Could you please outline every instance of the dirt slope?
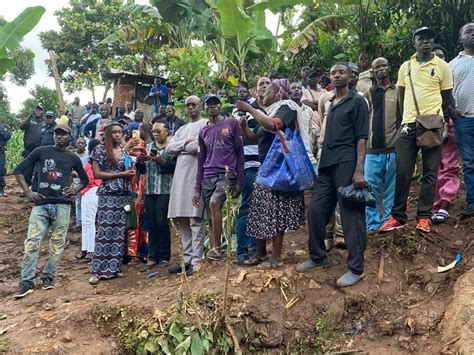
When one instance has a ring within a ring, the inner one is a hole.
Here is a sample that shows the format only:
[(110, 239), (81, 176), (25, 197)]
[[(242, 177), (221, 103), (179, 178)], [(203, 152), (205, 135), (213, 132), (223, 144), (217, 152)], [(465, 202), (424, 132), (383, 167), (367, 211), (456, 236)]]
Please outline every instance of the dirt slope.
[[(451, 353), (459, 349), (472, 350), (468, 330), (473, 328), (472, 314), (473, 273), (468, 271), (472, 268), (474, 219), (451, 218), (445, 226), (436, 227), (430, 235), (424, 236), (414, 231), (412, 218), (409, 226), (393, 235), (370, 237), (366, 254), (366, 278), (353, 288), (341, 289), (335, 288), (335, 281), (345, 270), (346, 251), (335, 249), (330, 252), (333, 262), (332, 268), (301, 275), (294, 272), (294, 265), (306, 258), (307, 229), (303, 229), (285, 236), (284, 267), (267, 272), (256, 268), (244, 269), (232, 264), (229, 289), (232, 301), (230, 313), (253, 325), (250, 334), (242, 344), (245, 350), (265, 350), (272, 352), (313, 352), (359, 350), (369, 354), (394, 353)], [(118, 353), (120, 346), (112, 328), (99, 326), (95, 310), (121, 305), (142, 316), (151, 315), (156, 308), (163, 309), (176, 302), (178, 289), (181, 285), (180, 277), (170, 275), (163, 269), (156, 278), (148, 279), (138, 271), (142, 263), (134, 260), (125, 270), (125, 278), (100, 283), (96, 288), (88, 286), (89, 266), (74, 259), (80, 244), (80, 234), (71, 233), (54, 290), (43, 291), (39, 288), (23, 299), (15, 300), (11, 297), (18, 283), (23, 243), (26, 233), (29, 208), (18, 195), (19, 190), (9, 188), (9, 197), (0, 200), (0, 352), (8, 349), (13, 352), (105, 353)], [(224, 289), (224, 262), (206, 264), (189, 279), (189, 285), (184, 288), (188, 296), (191, 291), (219, 295)], [(438, 274), (435, 266), (451, 263), (457, 251), (463, 251), (463, 260), (450, 272)], [(337, 326), (330, 334), (321, 332), (322, 323)], [(44, 266), (48, 243), (45, 239), (39, 266)], [(176, 259), (176, 243), (173, 243), (173, 263)], [(10, 178), (8, 186), (15, 186)], [(459, 207), (455, 205), (454, 216)]]

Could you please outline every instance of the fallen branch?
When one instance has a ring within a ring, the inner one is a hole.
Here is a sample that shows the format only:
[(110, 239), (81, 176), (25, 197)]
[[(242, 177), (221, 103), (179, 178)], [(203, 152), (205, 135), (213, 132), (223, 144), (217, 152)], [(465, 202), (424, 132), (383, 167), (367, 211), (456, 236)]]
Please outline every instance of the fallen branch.
[(225, 322), (225, 326), (231, 337), (234, 345), (234, 353), (238, 355), (242, 355), (242, 351), (240, 347), (239, 341), (231, 325), (227, 322)]
[(384, 257), (382, 252), (380, 255), (380, 258), (379, 267), (377, 280), (378, 284), (381, 284), (383, 282), (384, 268)]

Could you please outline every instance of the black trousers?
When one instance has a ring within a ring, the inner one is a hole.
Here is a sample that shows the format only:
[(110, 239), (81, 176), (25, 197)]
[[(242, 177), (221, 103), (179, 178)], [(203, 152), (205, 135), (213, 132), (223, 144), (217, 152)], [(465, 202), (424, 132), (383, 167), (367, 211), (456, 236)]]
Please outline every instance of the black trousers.
[(0, 150), (0, 190), (4, 190), (5, 186), (6, 167), (6, 159), (5, 152), (1, 152)]
[(167, 217), (170, 194), (165, 195), (145, 195), (145, 210), (148, 226), (149, 258), (149, 260), (158, 262), (161, 261), (170, 261), (171, 245), (170, 228)]
[(344, 187), (352, 184), (352, 179), (355, 169), (356, 161), (339, 163), (328, 167), (319, 169), (319, 173), (315, 185), (308, 208), (309, 244), (309, 254), (311, 259), (317, 262), (322, 261), (327, 258), (324, 240), (326, 237), (326, 226), (329, 222), (335, 210), (336, 204), (339, 203), (340, 208), (341, 222), (346, 246), (348, 250), (347, 265), (349, 270), (358, 275), (362, 274), (364, 270), (364, 253), (366, 246), (366, 231), (365, 206), (360, 206), (351, 204), (342, 199), (337, 190), (340, 185)]
[(402, 125), (398, 133), (398, 137), (395, 145), (397, 160), (397, 171), (395, 193), (394, 204), (392, 210), (392, 216), (401, 223), (406, 223), (407, 219), (407, 202), (417, 158), (418, 151), (421, 149), (423, 172), (419, 194), (416, 218), (430, 218), (436, 192), (436, 184), (438, 171), (441, 160), (442, 150), (442, 145), (433, 148), (420, 148), (416, 143), (416, 124)]

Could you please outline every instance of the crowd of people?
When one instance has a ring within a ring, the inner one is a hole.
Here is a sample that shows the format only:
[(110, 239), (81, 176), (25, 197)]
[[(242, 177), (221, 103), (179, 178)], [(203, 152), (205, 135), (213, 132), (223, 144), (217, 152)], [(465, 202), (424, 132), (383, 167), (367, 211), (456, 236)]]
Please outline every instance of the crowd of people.
[[(54, 120), (54, 113), (47, 112), (43, 120), (43, 109), (39, 104), (20, 127), (25, 133), (25, 159), (13, 171), (25, 195), (35, 203), (30, 215), (19, 288), (13, 297), (20, 298), (33, 291), (40, 244), (47, 231), (52, 231), (48, 260), (41, 277), (43, 290), (52, 288), (67, 236), (72, 203), (76, 208), (76, 225), (81, 226), (82, 246), (77, 258), (91, 264), (90, 285), (121, 276), (132, 256), (144, 261), (140, 271), (150, 275), (159, 268), (167, 268), (170, 273), (192, 274), (195, 266), (207, 260), (222, 260), (223, 207), (227, 197), (241, 198), (236, 224), (236, 263), (241, 266), (278, 267), (283, 265), (284, 232), (298, 229), (308, 221), (308, 259), (295, 266), (300, 273), (332, 266), (327, 252), (335, 245), (347, 247), (347, 272), (336, 281), (338, 287), (352, 286), (364, 278), (364, 254), (367, 238), (407, 225), (407, 202), (418, 156), (421, 151), (421, 184), (417, 195), (416, 230), (429, 234), (432, 223), (444, 223), (459, 189), (461, 164), (466, 188), (466, 205), (461, 213), (465, 216), (474, 216), (474, 22), (460, 28), (459, 40), (465, 50), (448, 63), (447, 54), (441, 46), (434, 44), (435, 32), (425, 26), (412, 34), (416, 53), (399, 67), (397, 83), (391, 81), (391, 66), (387, 58), (379, 57), (370, 62), (366, 55), (359, 56), (359, 63), (334, 63), (326, 77), (321, 70), (302, 67), (299, 80), (291, 81), (274, 71), (258, 78), (254, 89), (242, 81), (237, 85), (237, 102), (224, 108), (222, 98), (230, 101), (225, 89), (210, 84), (205, 97), (189, 96), (184, 101), (187, 122), (177, 116), (167, 87), (158, 79), (148, 95), (154, 102), (154, 118), (148, 122), (141, 110), (133, 111), (130, 103), (119, 108), (112, 119), (110, 104), (81, 106), (78, 97), (69, 111), (69, 123)], [(281, 169), (285, 161), (270, 161), (294, 134), (305, 145), (300, 158), (309, 162), (315, 177), (309, 203), (305, 207), (304, 190), (285, 190), (263, 183), (261, 165)], [(371, 190), (375, 197), (375, 207), (343, 197), (339, 190), (352, 185), (355, 190)], [(183, 264), (171, 265), (171, 223), (181, 237)], [(0, 159), (11, 131), (0, 125)], [(205, 238), (211, 247), (205, 254)], [(271, 239), (271, 253), (266, 250)]]

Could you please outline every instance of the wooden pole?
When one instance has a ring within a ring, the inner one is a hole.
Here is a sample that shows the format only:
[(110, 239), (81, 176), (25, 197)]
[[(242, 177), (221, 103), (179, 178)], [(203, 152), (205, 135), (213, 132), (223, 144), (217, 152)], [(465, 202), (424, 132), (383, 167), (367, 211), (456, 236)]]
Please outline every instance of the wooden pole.
[(59, 103), (60, 115), (64, 114), (65, 110), (65, 106), (61, 87), (60, 82), (56, 59), (56, 54), (52, 52), (50, 52), (50, 58), (55, 85)]

